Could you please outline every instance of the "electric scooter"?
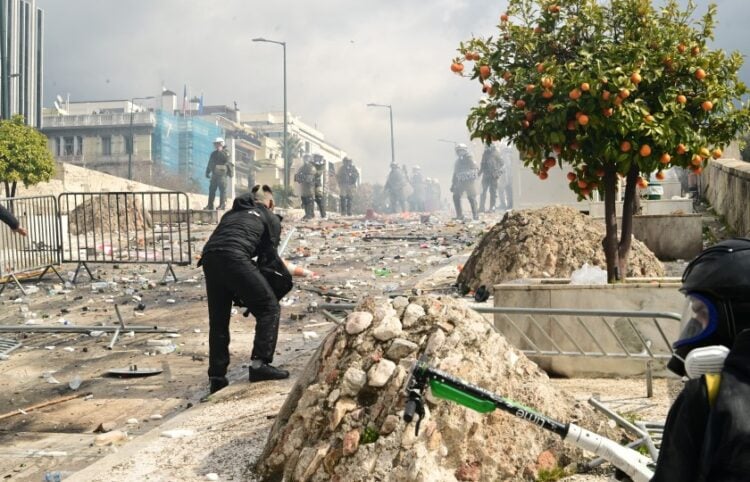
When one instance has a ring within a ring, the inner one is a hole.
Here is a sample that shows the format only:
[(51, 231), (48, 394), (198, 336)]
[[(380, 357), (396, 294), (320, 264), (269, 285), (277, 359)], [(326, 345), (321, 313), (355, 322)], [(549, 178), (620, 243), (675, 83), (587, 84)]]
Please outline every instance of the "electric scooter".
[(603, 458), (630, 477), (635, 482), (648, 482), (653, 476), (653, 461), (634, 450), (619, 444), (612, 440), (589, 431), (572, 423), (565, 424), (540, 414), (529, 408), (454, 377), (446, 373), (429, 366), (423, 358), (414, 364), (407, 382), (406, 392), (407, 398), (403, 418), (409, 424), (416, 414), (418, 418), (415, 425), (415, 432), (419, 434), (419, 425), (425, 414), (423, 397), (425, 389), (429, 386), (434, 397), (451, 401), (480, 413), (487, 413), (499, 409), (559, 435), (563, 440)]

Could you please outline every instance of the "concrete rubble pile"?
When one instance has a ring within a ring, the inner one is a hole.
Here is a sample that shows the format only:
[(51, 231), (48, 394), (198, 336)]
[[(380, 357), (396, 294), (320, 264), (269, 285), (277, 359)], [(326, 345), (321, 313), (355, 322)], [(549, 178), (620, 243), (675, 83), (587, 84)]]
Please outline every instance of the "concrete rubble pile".
[(254, 471), (264, 480), (317, 481), (383, 480), (396, 481), (504, 480), (533, 480), (541, 471), (570, 464), (576, 454), (557, 437), (503, 412), (482, 415), (450, 402), (427, 399), (427, 414), (416, 437), (413, 423), (408, 425), (401, 419), (405, 402), (404, 389), (412, 363), (425, 352), (431, 365), (559, 419), (575, 421), (597, 431), (607, 430), (606, 423), (588, 409), (552, 387), (546, 374), (494, 331), (490, 323), (459, 300), (447, 297), (421, 296), (408, 299), (400, 296), (392, 301), (366, 297), (340, 326), (327, 336), (299, 378), (277, 417), (264, 450)]
[(69, 215), (68, 222), (70, 233), (75, 235), (92, 232), (121, 233), (130, 233), (134, 235), (137, 230), (139, 237), (143, 238), (143, 233), (153, 225), (150, 213), (144, 209), (141, 200), (134, 196), (124, 195), (104, 196), (100, 198), (90, 199), (78, 205)]
[[(457, 281), (473, 290), (483, 285), (489, 286), (508, 281), (537, 278), (566, 278), (586, 263), (606, 269), (606, 262), (602, 242), (605, 236), (605, 225), (569, 207), (551, 206), (539, 209), (510, 212), (483, 237), (464, 266)], [(628, 277), (664, 277), (664, 267), (653, 253), (640, 241), (633, 239), (628, 262)]]

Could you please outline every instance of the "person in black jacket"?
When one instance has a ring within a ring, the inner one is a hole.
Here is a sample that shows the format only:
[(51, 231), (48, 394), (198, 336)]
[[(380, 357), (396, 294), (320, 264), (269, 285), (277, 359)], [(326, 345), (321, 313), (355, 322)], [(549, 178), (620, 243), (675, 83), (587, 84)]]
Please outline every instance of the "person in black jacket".
[(273, 198), (269, 189), (265, 188), (241, 195), (235, 199), (231, 210), (226, 213), (204, 246), (200, 263), (203, 267), (206, 280), (210, 328), (209, 339), (209, 376), (211, 394), (227, 386), (226, 374), (229, 363), (229, 325), (233, 300), (237, 299), (248, 308), (256, 320), (255, 334), (248, 379), (253, 382), (288, 378), (290, 372), (272, 366), (279, 328), (280, 306), (277, 297), (253, 260), (257, 255), (258, 259), (277, 256), (276, 251), (280, 241), (281, 219), (273, 213)]
[(0, 206), (0, 220), (9, 226), (11, 230), (23, 236), (27, 235), (26, 229), (22, 227), (17, 219), (8, 209), (1, 205)]
[[(687, 295), (687, 305), (679, 339), (673, 345), (674, 355), (667, 366), (678, 375), (690, 377), (669, 411), (653, 481), (716, 481), (729, 482), (750, 480), (750, 239), (732, 239), (721, 242), (706, 250), (688, 265), (683, 276), (681, 291)], [(707, 353), (712, 346), (711, 353), (729, 352), (726, 358), (703, 359), (701, 365), (691, 363), (699, 353)], [(718, 375), (692, 368), (701, 366), (715, 366)]]
[(209, 160), (205, 173), (206, 177), (210, 179), (208, 199), (208, 203), (205, 210), (213, 210), (214, 202), (217, 188), (219, 191), (219, 205), (218, 209), (222, 210), (225, 209), (225, 203), (228, 178), (233, 177), (232, 167), (229, 153), (225, 148), (225, 143), (223, 138), (220, 137), (215, 139), (214, 145), (215, 149), (211, 154)]

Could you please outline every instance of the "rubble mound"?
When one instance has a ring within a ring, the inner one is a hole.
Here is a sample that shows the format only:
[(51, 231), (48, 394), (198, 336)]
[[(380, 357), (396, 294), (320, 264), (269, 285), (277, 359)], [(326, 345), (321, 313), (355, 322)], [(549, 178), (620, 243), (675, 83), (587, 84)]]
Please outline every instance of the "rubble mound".
[[(538, 209), (532, 209), (509, 212), (480, 241), (465, 264), (457, 281), (473, 290), (483, 285), (489, 286), (512, 280), (535, 278), (566, 278), (586, 263), (606, 269), (606, 262), (602, 242), (605, 236), (605, 225), (572, 208), (560, 206), (551, 206)], [(653, 253), (640, 241), (633, 239), (628, 261), (628, 277), (655, 277), (664, 276), (664, 267)]]
[(141, 238), (146, 229), (152, 228), (152, 221), (150, 213), (144, 209), (140, 199), (131, 195), (120, 194), (116, 195), (92, 198), (78, 205), (68, 216), (69, 231), (74, 235), (87, 233), (92, 231), (110, 233), (130, 233), (134, 235), (138, 231)]
[(404, 388), (413, 362), (424, 353), (430, 365), (523, 404), (561, 421), (583, 420), (590, 430), (606, 430), (606, 423), (589, 409), (551, 387), (546, 374), (495, 331), (490, 323), (459, 300), (446, 297), (423, 296), (409, 299), (401, 297), (391, 301), (365, 298), (342, 324), (326, 337), (298, 380), (277, 417), (264, 451), (253, 471), (264, 480), (305, 481), (329, 481), (379, 480), (386, 481), (533, 480), (541, 468), (549, 469), (570, 463), (573, 449), (564, 445), (559, 437), (506, 413), (498, 411), (483, 415), (448, 401), (426, 398), (426, 415), (416, 436), (414, 422), (408, 425), (401, 419), (405, 402)]

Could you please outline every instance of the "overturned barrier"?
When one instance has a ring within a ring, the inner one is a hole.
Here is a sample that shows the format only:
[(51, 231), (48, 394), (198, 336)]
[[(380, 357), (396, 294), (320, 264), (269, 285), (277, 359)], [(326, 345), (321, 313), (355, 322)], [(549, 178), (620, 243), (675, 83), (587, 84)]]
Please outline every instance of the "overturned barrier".
[(170, 274), (176, 280), (173, 265), (187, 265), (191, 264), (190, 219), (189, 198), (183, 192), (110, 192), (106, 193), (63, 193), (58, 198), (61, 238), (61, 262), (78, 263), (73, 279), (74, 283), (82, 267), (93, 278), (87, 264), (94, 263), (124, 264), (128, 263), (149, 264), (166, 264), (163, 280)]
[(50, 269), (63, 281), (54, 266), (61, 264), (60, 247), (60, 227), (58, 221), (58, 208), (54, 196), (34, 196), (0, 199), (0, 204), (11, 212), (19, 221), (21, 226), (25, 228), (28, 236), (22, 236), (8, 229), (0, 229), (0, 279), (2, 279), (1, 293), (10, 281), (15, 282), (24, 294), (26, 293), (17, 276), (36, 272), (40, 272), (40, 280)]

